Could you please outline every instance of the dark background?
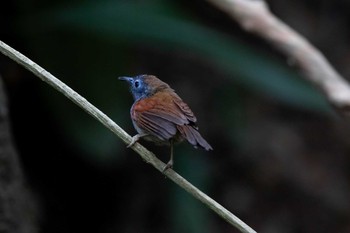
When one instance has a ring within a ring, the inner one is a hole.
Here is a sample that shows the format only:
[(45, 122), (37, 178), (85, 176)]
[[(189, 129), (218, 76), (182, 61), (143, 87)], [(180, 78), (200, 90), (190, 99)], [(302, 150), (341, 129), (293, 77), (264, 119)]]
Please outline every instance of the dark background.
[[(135, 134), (129, 115), (132, 99), (125, 84), (118, 81), (117, 77), (122, 75), (153, 74), (170, 84), (189, 105), (196, 114), (201, 133), (215, 149), (211, 152), (196, 150), (186, 143), (175, 147), (175, 170), (231, 211), (256, 230), (263, 233), (328, 232), (350, 233), (350, 179), (349, 160), (350, 144), (349, 121), (336, 115), (316, 89), (304, 81), (298, 72), (288, 65), (287, 60), (263, 41), (242, 31), (230, 18), (206, 2), (197, 0), (188, 1), (134, 0), (95, 1), (79, 0), (72, 1), (12, 0), (2, 4), (0, 39), (20, 51), (77, 91), (114, 120), (130, 134)], [(0, 60), (0, 73), (4, 79), (9, 100), (13, 135), (27, 182), (36, 200), (40, 232), (62, 233), (85, 232), (123, 232), (128, 233), (155, 232), (239, 232), (146, 163), (108, 130), (63, 96), (2, 54)], [(267, 2), (275, 14), (306, 37), (323, 52), (344, 77), (350, 77), (349, 18), (350, 2), (343, 0), (272, 0)], [(164, 161), (168, 160), (169, 149), (142, 142)]]

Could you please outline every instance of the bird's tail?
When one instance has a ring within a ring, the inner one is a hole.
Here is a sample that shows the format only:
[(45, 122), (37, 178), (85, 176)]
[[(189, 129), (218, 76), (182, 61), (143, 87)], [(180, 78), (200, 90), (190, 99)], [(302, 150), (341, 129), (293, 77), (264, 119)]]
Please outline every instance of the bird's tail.
[(200, 134), (196, 129), (189, 125), (184, 125), (180, 126), (177, 126), (178, 129), (184, 138), (191, 144), (195, 147), (201, 147), (206, 150), (209, 151), (209, 150), (213, 150), (211, 146), (209, 144)]

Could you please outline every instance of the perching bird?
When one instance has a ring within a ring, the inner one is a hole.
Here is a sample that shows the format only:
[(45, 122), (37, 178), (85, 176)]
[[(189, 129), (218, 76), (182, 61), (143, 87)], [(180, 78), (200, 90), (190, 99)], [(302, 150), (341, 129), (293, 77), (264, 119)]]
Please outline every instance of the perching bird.
[(170, 155), (170, 159), (163, 171), (173, 167), (173, 147), (174, 143), (180, 142), (185, 139), (197, 149), (198, 146), (208, 151), (213, 149), (204, 138), (200, 134), (196, 125), (197, 120), (190, 108), (175, 92), (169, 85), (152, 75), (141, 75), (133, 77), (119, 77), (119, 80), (127, 81), (130, 87), (131, 92), (135, 101), (131, 108), (130, 112), (132, 121), (135, 128), (138, 133), (132, 138), (132, 142), (127, 146), (130, 147), (141, 138), (154, 142), (161, 145), (170, 145), (171, 149)]

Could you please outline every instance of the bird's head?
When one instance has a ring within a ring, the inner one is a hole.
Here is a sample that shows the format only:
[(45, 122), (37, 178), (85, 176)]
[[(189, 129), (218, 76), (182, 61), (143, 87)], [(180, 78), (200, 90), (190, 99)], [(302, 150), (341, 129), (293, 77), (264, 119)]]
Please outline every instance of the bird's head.
[(169, 85), (165, 83), (156, 77), (157, 76), (142, 74), (144, 75), (140, 75), (133, 77), (119, 77), (119, 80), (126, 81), (128, 82), (130, 89), (131, 92), (134, 98), (134, 100), (139, 100), (139, 99), (151, 96), (157, 92), (166, 89), (172, 90), (169, 86)]

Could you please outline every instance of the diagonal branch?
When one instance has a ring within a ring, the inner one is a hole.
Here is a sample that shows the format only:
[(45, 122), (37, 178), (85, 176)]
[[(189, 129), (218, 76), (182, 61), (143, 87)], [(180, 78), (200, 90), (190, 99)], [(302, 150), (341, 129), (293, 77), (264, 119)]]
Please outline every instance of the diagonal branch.
[(206, 0), (228, 14), (232, 18), (244, 29), (255, 34), (268, 42), (282, 53), (300, 69), (304, 75), (304, 78), (320, 89), (332, 106), (346, 116), (350, 116), (350, 87), (348, 83), (330, 64), (320, 51), (311, 44), (303, 37), (272, 14), (263, 0)]
[[(69, 87), (51, 74), (25, 56), (4, 43), (0, 40), (0, 51), (7, 56), (33, 73), (43, 81), (45, 81), (72, 101), (103, 124), (103, 125), (109, 129), (126, 143), (129, 144), (133, 138), (129, 135), (106, 115)], [(168, 169), (165, 173), (165, 175), (178, 185), (203, 203), (221, 217), (241, 231), (243, 233), (257, 233), (237, 217), (186, 180), (177, 173), (171, 169)], [(136, 143), (131, 148), (139, 154), (145, 161), (153, 166), (162, 173), (165, 164), (157, 158), (154, 154), (138, 143)]]

